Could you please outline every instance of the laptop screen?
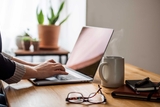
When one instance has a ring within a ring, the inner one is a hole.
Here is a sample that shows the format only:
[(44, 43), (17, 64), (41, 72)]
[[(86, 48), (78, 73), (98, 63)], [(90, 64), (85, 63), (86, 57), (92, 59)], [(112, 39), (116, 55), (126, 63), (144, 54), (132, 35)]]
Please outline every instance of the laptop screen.
[(105, 51), (108, 45), (113, 32), (113, 29), (106, 28), (92, 27), (83, 27), (77, 40), (72, 51), (66, 64), (66, 66), (72, 69), (82, 73), (89, 76), (93, 78), (97, 70), (102, 57), (103, 57)]

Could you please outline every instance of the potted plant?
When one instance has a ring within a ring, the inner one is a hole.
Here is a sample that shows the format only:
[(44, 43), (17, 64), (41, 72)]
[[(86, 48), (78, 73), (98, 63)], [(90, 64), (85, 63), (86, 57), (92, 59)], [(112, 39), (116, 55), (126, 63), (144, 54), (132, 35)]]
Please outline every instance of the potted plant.
[(34, 51), (38, 51), (39, 49), (39, 39), (35, 38), (33, 38), (32, 41), (32, 43)]
[(27, 36), (24, 36), (22, 39), (22, 45), (24, 50), (29, 50), (31, 45), (31, 37)]
[(18, 48), (19, 49), (23, 49), (22, 42), (23, 37), (30, 37), (29, 33), (29, 29), (26, 30), (28, 31), (24, 31), (23, 34), (19, 34), (21, 35), (16, 36), (16, 44)]
[(49, 13), (51, 14), (47, 15), (48, 24), (46, 25), (45, 26), (44, 21), (45, 17), (43, 12), (42, 9), (39, 10), (38, 6), (36, 12), (38, 23), (38, 30), (39, 38), (41, 41), (39, 45), (40, 48), (51, 49), (55, 49), (59, 48), (58, 43), (60, 28), (61, 25), (68, 19), (69, 15), (65, 17), (62, 21), (61, 20), (59, 24), (58, 21), (60, 17), (60, 13), (61, 13), (65, 3), (65, 1), (62, 1), (60, 5), (57, 13), (54, 12), (56, 11), (54, 11), (52, 6), (50, 4), (49, 10), (50, 12)]

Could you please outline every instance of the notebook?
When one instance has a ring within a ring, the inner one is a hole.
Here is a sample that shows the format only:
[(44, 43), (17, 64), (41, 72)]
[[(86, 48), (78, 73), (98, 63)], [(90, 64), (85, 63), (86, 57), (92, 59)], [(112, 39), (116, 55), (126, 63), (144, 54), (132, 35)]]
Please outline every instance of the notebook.
[(81, 30), (77, 40), (73, 48), (65, 67), (66, 72), (68, 72), (68, 75), (59, 75), (48, 78), (41, 80), (33, 79), (35, 78), (30, 79), (31, 82), (36, 85), (47, 85), (60, 84), (73, 83), (90, 82), (93, 80), (97, 70), (100, 62), (108, 45), (111, 38), (114, 30), (109, 28), (102, 28), (98, 27), (84, 26)]
[(136, 83), (142, 80), (127, 80), (125, 81), (126, 85), (127, 85), (135, 91), (152, 91), (160, 89), (159, 88), (159, 84), (156, 83), (156, 84), (149, 80), (144, 84), (143, 84), (140, 86), (135, 86)]
[(114, 90), (111, 94), (113, 98), (121, 98), (125, 99), (140, 100), (151, 101), (160, 102), (160, 89), (156, 91), (149, 91), (137, 92), (133, 90), (128, 86), (124, 84), (124, 85)]

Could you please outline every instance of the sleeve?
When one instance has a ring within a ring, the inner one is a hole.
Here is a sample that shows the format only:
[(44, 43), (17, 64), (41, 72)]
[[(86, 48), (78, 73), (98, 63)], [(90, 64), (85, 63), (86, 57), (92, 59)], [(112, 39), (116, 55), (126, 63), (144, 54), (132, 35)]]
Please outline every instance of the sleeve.
[(15, 71), (15, 62), (12, 61), (5, 57), (0, 53), (0, 79), (4, 80), (10, 78), (12, 75), (13, 77), (13, 75)]
[(20, 81), (24, 75), (26, 71), (24, 66), (22, 64), (16, 63), (15, 62), (16, 67), (14, 75), (8, 79), (4, 80), (6, 82), (9, 84), (14, 83), (16, 83)]
[(3, 52), (2, 51), (2, 55), (6, 57), (11, 60), (12, 60), (13, 57), (12, 56), (7, 54)]
[(22, 78), (26, 71), (24, 66), (23, 65), (16, 62), (11, 61), (10, 59), (12, 59), (12, 56), (11, 56), (7, 54), (2, 52), (2, 54), (0, 56), (0, 70), (1, 74), (0, 75), (0, 79), (1, 79), (8, 83), (8, 84), (15, 83), (19, 82)]

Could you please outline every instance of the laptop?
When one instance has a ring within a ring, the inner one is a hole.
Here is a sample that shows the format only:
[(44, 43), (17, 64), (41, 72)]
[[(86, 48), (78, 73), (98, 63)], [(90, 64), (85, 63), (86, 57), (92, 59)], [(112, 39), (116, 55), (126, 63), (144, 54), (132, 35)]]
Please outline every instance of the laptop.
[(89, 82), (93, 81), (95, 75), (97, 70), (98, 70), (99, 64), (103, 56), (111, 38), (114, 30), (109, 28), (103, 28), (97, 27), (86, 26), (82, 27), (81, 31), (75, 44), (67, 62), (65, 66), (64, 66), (67, 73), (68, 71), (68, 75), (58, 75), (44, 79), (33, 79), (35, 78), (29, 79), (34, 85), (46, 85), (61, 84), (76, 83)]

